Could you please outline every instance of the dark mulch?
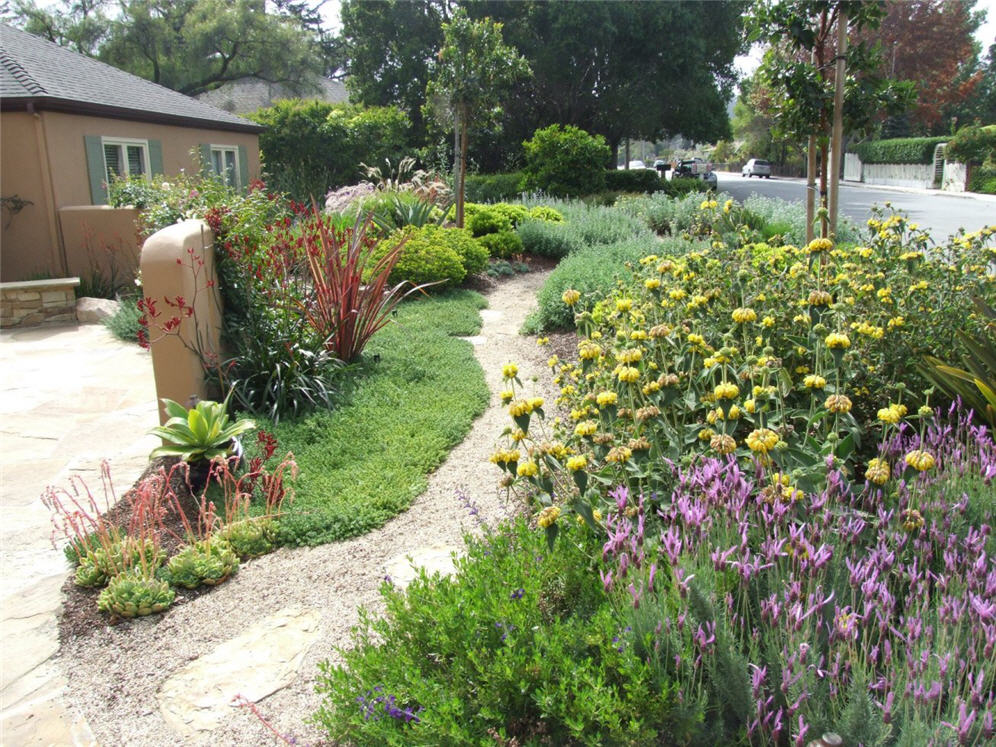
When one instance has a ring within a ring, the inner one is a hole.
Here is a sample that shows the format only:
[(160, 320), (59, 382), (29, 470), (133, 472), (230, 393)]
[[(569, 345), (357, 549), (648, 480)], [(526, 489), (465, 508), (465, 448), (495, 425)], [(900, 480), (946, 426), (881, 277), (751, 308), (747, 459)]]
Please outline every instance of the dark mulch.
[[(124, 621), (97, 610), (97, 599), (101, 590), (80, 587), (75, 585), (71, 571), (62, 588), (63, 603), (59, 620), (59, 636), (61, 645), (73, 639), (84, 638), (106, 625), (114, 625)], [(161, 545), (168, 557), (174, 555), (185, 542), (185, 528), (180, 514), (171, 504), (165, 512), (157, 532)], [(195, 496), (185, 480), (182, 469), (173, 472), (170, 485), (177, 497), (180, 507), (192, 526), (196, 527), (199, 505), (199, 496)], [(124, 529), (128, 526), (132, 511), (132, 501), (136, 491), (134, 487), (102, 516), (113, 526)], [(136, 481), (136, 485), (163, 469), (169, 474), (177, 458), (161, 458), (152, 461), (140, 478)], [(211, 590), (210, 585), (192, 590), (178, 588), (173, 606), (184, 604)]]

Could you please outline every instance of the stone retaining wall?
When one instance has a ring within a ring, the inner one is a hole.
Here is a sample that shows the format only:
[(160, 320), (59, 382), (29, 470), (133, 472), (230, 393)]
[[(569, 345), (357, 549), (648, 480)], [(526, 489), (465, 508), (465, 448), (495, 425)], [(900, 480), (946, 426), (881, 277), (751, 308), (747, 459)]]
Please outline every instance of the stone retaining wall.
[(76, 322), (76, 306), (75, 289), (80, 283), (79, 277), (30, 281), (0, 283), (0, 327), (6, 328), (11, 327), (35, 326), (45, 324), (64, 324)]

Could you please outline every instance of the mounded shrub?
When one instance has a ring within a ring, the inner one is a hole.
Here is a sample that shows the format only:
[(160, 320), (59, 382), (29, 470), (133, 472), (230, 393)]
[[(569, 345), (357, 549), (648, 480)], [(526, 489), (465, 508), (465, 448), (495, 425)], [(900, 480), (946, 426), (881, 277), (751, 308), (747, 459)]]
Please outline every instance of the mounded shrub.
[(524, 249), (523, 242), (516, 232), (509, 230), (504, 230), (496, 233), (490, 233), (479, 238), (477, 241), (487, 249), (491, 257), (506, 259), (512, 256), (523, 253)]
[(611, 156), (611, 151), (602, 136), (590, 134), (574, 126), (554, 124), (535, 132), (533, 138), (523, 143), (525, 154), (525, 187), (530, 190), (539, 190), (554, 196), (578, 196), (600, 192), (605, 189), (605, 167)]
[(511, 220), (505, 215), (491, 208), (484, 208), (473, 215), (471, 219), (467, 221), (467, 226), (475, 238), (481, 237), (487, 234), (492, 234), (504, 231), (511, 231), (513, 227)]
[(996, 161), (996, 125), (990, 125), (985, 127), (973, 125), (961, 128), (949, 142), (946, 149), (946, 156), (964, 163), (984, 164), (988, 161)]
[(441, 287), (459, 285), (467, 275), (483, 272), (487, 265), (488, 250), (472, 237), (467, 229), (447, 228), (430, 225), (419, 228), (395, 232), (379, 244), (375, 256), (382, 256), (402, 238), (406, 239), (398, 261), (390, 277), (392, 283), (406, 281), (417, 284), (428, 283), (439, 283)]

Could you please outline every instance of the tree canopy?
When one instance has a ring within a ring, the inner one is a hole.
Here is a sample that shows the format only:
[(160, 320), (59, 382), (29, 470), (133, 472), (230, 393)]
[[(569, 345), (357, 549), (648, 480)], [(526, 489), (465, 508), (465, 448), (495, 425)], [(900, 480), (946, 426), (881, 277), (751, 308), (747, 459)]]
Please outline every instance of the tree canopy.
[(52, 9), (39, 6), (34, 0), (16, 0), (12, 7), (13, 21), (28, 31), (188, 95), (195, 95), (229, 81), (248, 76), (283, 83), (305, 93), (327, 68), (325, 59), (331, 48), (328, 38), (321, 32), (317, 17), (303, 3), (277, 2), (274, 11), (266, 11), (263, 0), (132, 0), (119, 3), (114, 14), (107, 13), (108, 0), (66, 0)]

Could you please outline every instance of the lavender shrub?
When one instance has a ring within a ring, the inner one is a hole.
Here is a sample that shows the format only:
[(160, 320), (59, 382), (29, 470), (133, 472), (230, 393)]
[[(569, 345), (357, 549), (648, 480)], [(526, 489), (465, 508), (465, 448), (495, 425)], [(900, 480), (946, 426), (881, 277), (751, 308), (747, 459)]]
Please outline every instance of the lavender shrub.
[(615, 503), (606, 518), (601, 577), (633, 644), (661, 681), (679, 683), (679, 701), (702, 714), (713, 738), (757, 744), (806, 744), (829, 730), (842, 736), (845, 744), (977, 744), (993, 740), (996, 691), (996, 567), (992, 528), (995, 502), (996, 446), (990, 434), (966, 417), (951, 413), (920, 432), (902, 429), (885, 444), (880, 456), (892, 466), (893, 479), (883, 485), (852, 483), (831, 458), (826, 483), (819, 493), (803, 493), (785, 475), (745, 471), (735, 460), (703, 459), (688, 468), (672, 468), (677, 486), (667, 501), (632, 495), (622, 486), (611, 493)]

